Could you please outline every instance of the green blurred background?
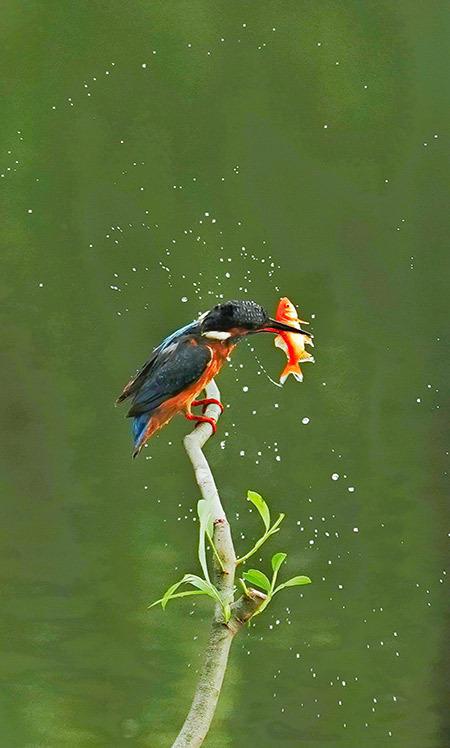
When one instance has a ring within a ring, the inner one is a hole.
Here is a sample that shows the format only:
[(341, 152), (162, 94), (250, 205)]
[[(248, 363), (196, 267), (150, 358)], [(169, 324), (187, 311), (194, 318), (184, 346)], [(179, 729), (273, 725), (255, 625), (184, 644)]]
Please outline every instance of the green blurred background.
[(173, 603), (165, 612), (145, 609), (173, 581), (196, 568), (194, 509), (198, 493), (180, 441), (190, 425), (178, 418), (132, 464), (129, 424), (112, 403), (125, 382), (161, 338), (222, 298), (253, 298), (273, 311), (280, 295), (290, 295), (314, 326), (316, 365), (305, 365), (305, 383), (274, 387), (284, 359), (268, 335), (240, 347), (218, 381), (228, 409), (206, 450), (231, 518), (238, 550), (246, 549), (260, 528), (244, 497), (248, 487), (260, 492), (288, 519), (259, 562), (266, 570), (275, 549), (289, 552), (286, 574), (309, 573), (315, 584), (277, 597), (269, 611), (235, 641), (224, 689), (208, 745), (212, 748), (259, 746), (440, 748), (449, 744), (444, 625), (446, 523), (445, 519), (446, 435), (448, 224), (448, 4), (440, 1), (206, 1), (4, 0), (2, 7), (1, 146), (2, 506), (1, 521), (2, 629), (0, 746), (7, 748), (169, 747), (189, 706), (212, 612), (207, 601)]

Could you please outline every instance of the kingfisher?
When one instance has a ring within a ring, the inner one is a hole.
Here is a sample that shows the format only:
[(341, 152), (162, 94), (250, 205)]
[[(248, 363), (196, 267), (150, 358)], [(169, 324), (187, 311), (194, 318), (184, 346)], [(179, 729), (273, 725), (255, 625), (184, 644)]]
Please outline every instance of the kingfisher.
[(238, 342), (250, 335), (265, 332), (277, 334), (281, 332), (299, 333), (311, 337), (307, 332), (270, 318), (263, 307), (251, 300), (230, 300), (216, 305), (210, 310), (200, 315), (197, 319), (172, 333), (156, 347), (138, 372), (126, 385), (117, 399), (116, 405), (131, 397), (133, 402), (126, 416), (132, 418), (132, 430), (134, 443), (133, 458), (137, 457), (150, 437), (169, 422), (177, 414), (184, 414), (187, 419), (199, 423), (208, 422), (215, 434), (216, 430), (215, 418), (191, 413), (193, 407), (215, 403), (223, 410), (222, 402), (212, 398), (198, 399), (205, 387), (218, 373)]

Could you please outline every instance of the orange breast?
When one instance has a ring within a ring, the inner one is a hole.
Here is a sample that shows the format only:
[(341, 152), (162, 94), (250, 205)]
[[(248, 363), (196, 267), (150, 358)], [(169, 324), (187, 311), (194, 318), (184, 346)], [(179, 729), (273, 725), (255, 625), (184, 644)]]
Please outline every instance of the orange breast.
[(212, 352), (212, 357), (210, 362), (202, 376), (185, 391), (186, 400), (185, 401), (185, 408), (189, 411), (192, 400), (196, 399), (201, 392), (220, 370), (225, 362), (227, 357), (235, 346), (234, 345), (226, 344), (222, 341), (212, 341), (208, 346)]

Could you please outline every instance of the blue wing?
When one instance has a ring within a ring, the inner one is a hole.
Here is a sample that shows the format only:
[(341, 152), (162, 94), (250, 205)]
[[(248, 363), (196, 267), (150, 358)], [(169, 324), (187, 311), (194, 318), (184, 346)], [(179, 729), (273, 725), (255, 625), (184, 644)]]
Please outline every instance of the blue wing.
[(148, 360), (143, 365), (138, 372), (127, 384), (117, 399), (116, 403), (118, 404), (137, 392), (160, 358), (161, 354), (165, 352), (172, 345), (182, 337), (199, 331), (199, 325), (198, 321), (194, 321), (172, 333), (163, 340), (152, 352)]
[(168, 347), (159, 354), (156, 361), (141, 383), (139, 390), (135, 394), (132, 405), (127, 415), (134, 418), (143, 414), (150, 414), (164, 402), (180, 393), (201, 377), (211, 360), (213, 351), (207, 346), (198, 345), (190, 336), (184, 338)]
[(135, 448), (139, 447), (153, 412), (168, 399), (174, 397), (200, 378), (212, 359), (212, 350), (207, 346), (201, 346), (195, 343), (191, 337), (184, 337), (164, 348), (157, 356), (150, 369), (140, 380), (139, 387), (135, 392), (132, 405), (127, 415), (133, 418), (132, 428)]

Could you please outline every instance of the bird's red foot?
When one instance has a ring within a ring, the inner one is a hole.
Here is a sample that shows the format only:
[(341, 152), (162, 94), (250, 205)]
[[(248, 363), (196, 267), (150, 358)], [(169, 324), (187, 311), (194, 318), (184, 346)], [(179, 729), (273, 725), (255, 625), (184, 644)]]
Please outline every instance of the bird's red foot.
[(224, 410), (224, 407), (223, 405), (218, 399), (214, 398), (206, 398), (204, 399), (196, 400), (192, 401), (191, 406), (198, 406), (202, 405), (203, 407), (203, 413), (205, 410), (207, 405), (211, 404), (215, 404), (219, 406), (222, 414)]
[(210, 424), (214, 434), (216, 433), (217, 427), (215, 419), (211, 417), (203, 416), (198, 416), (191, 413), (186, 413), (185, 416), (188, 420), (192, 420), (197, 421), (196, 426), (202, 423), (208, 423)]

